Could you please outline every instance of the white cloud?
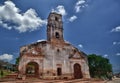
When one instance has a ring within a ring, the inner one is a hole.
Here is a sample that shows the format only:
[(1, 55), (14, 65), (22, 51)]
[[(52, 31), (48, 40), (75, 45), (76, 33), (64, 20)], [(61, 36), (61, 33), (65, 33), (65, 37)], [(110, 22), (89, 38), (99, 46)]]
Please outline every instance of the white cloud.
[(120, 56), (120, 53), (116, 53), (117, 56)]
[(111, 32), (120, 32), (120, 26), (117, 27), (112, 29)]
[(81, 48), (83, 48), (83, 45), (81, 44), (77, 45)]
[(117, 43), (118, 42), (113, 42), (113, 45), (116, 45)]
[(80, 9), (86, 6), (85, 4), (87, 2), (84, 0), (78, 0), (78, 1), (75, 5), (75, 9), (76, 13), (80, 12), (82, 10)]
[(2, 54), (4, 55), (0, 55), (0, 60), (5, 60), (9, 61), (13, 60), (13, 55), (9, 54)]
[(68, 13), (66, 11), (64, 7), (65, 6), (59, 5), (54, 9), (52, 9), (52, 12), (55, 12), (64, 16)]
[(120, 42), (115, 42), (114, 40), (113, 45), (120, 45)]
[(43, 20), (39, 17), (38, 16), (35, 10), (31, 8), (29, 9), (24, 13), (20, 14), (20, 12), (21, 10), (15, 6), (15, 4), (11, 1), (5, 1), (3, 6), (2, 4), (0, 7), (0, 25), (1, 25), (5, 28), (11, 30), (9, 29), (14, 29), (19, 31), (20, 32), (32, 31), (37, 30), (37, 29), (45, 24), (46, 24), (46, 20)]
[(105, 58), (109, 56), (106, 54), (102, 57), (106, 57)]
[(77, 16), (74, 15), (68, 19), (70, 20), (68, 21), (72, 22), (77, 19)]

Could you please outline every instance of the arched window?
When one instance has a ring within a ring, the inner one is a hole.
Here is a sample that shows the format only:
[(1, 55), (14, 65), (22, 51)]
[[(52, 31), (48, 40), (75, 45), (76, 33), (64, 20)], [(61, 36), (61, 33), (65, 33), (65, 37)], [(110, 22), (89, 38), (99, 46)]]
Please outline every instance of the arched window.
[(58, 54), (60, 51), (58, 48), (57, 50)]
[(55, 34), (56, 38), (58, 38), (59, 40), (60, 36), (58, 32), (57, 31)]

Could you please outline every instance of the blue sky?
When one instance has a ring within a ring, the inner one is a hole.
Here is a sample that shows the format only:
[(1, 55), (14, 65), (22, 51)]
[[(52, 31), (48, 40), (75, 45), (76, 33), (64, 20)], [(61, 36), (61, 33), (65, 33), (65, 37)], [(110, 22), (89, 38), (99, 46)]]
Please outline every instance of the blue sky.
[(120, 20), (120, 1), (118, 0), (66, 0), (7, 0), (0, 0), (0, 59), (8, 61), (14, 63), (16, 58), (19, 56), (19, 50), (21, 46), (35, 42), (39, 40), (40, 40), (46, 39), (46, 24), (47, 18), (50, 12), (55, 12), (59, 13), (63, 15), (64, 33), (64, 39), (72, 44), (81, 50), (88, 54), (96, 54), (108, 58), (113, 66), (113, 70), (116, 72), (120, 72)]

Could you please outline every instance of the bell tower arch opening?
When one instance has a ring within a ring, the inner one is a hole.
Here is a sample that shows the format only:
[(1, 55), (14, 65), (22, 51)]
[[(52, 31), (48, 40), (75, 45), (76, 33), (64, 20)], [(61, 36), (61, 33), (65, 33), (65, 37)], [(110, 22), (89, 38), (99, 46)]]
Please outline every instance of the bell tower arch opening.
[(58, 19), (59, 18), (55, 17), (55, 21), (58, 21)]
[(55, 35), (58, 40), (60, 37), (59, 33), (57, 32), (56, 31)]

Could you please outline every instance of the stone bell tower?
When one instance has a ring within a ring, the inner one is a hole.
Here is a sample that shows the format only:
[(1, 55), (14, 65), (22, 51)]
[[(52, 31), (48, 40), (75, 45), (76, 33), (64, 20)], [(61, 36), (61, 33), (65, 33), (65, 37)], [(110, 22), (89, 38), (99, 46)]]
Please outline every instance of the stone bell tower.
[(54, 12), (53, 12), (49, 14), (48, 18), (47, 31), (47, 40), (51, 42), (55, 42), (54, 41), (60, 42), (64, 41), (63, 34), (63, 28), (62, 15), (60, 14), (58, 14)]

